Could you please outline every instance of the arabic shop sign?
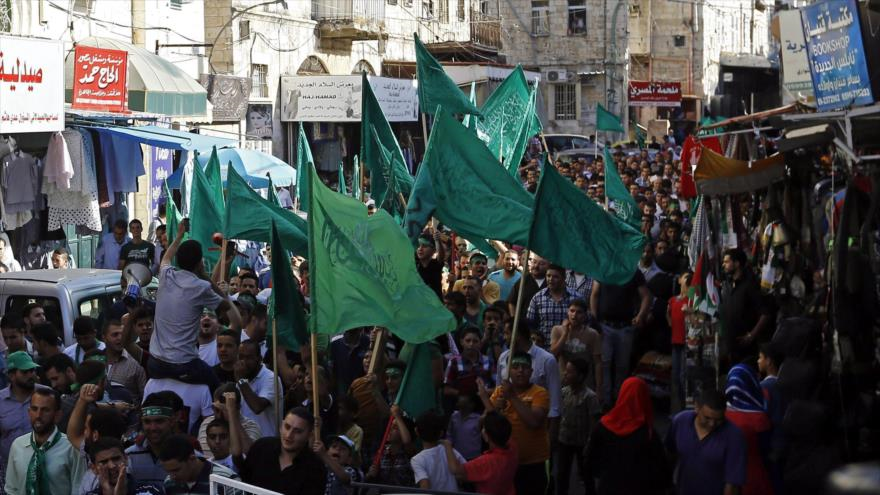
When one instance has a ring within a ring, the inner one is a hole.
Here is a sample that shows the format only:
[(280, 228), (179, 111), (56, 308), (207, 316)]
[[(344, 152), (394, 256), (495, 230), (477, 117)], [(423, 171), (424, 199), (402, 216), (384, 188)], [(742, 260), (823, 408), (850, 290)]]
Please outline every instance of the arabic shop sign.
[(873, 102), (855, 0), (827, 0), (801, 9), (801, 14), (817, 106), (820, 111), (834, 110), (853, 105), (867, 105)]
[(64, 130), (64, 114), (63, 45), (60, 41), (8, 36), (0, 36), (0, 133), (54, 132)]
[[(281, 78), (281, 121), (330, 122), (359, 122), (361, 119), (362, 75), (348, 75), (346, 76), (286, 76)], [(388, 122), (418, 121), (418, 94), (415, 80), (398, 79), (372, 76), (368, 76), (368, 80)]]
[(813, 99), (813, 86), (804, 33), (802, 25), (800, 12), (796, 10), (787, 10), (778, 12), (780, 29), (783, 77), (783, 86), (792, 96), (786, 99), (793, 101), (795, 96), (800, 95), (806, 97), (809, 102)]
[(98, 48), (89, 46), (77, 45), (75, 49), (72, 106), (74, 108), (116, 112), (122, 112), (126, 111), (127, 81), (127, 51)]
[(682, 98), (681, 83), (677, 82), (635, 81), (630, 81), (628, 88), (628, 105), (639, 107), (655, 106), (662, 107), (680, 107)]

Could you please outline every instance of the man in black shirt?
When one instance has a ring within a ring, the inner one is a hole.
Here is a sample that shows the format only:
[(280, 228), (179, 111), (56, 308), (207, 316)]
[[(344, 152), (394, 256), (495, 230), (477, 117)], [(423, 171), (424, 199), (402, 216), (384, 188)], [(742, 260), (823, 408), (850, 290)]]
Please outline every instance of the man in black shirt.
[(248, 451), (247, 455), (243, 455), (242, 446), (239, 440), (242, 427), (237, 404), (227, 400), (230, 420), (230, 450), (242, 478), (247, 483), (266, 489), (290, 495), (324, 495), (327, 475), (324, 464), (313, 452), (310, 445), (313, 437), (314, 419), (307, 408), (295, 407), (288, 411), (282, 422), (279, 437), (264, 437), (254, 442)]
[[(433, 238), (427, 234), (421, 235), (418, 239), (419, 246), (416, 250), (416, 266), (419, 273), (425, 283), (436, 293), (438, 297), (442, 298), (442, 290), (441, 286), (445, 255), (445, 249), (443, 244), (440, 239), (440, 235), (439, 231), (434, 231)], [(435, 253), (439, 254), (435, 259)]]
[(143, 229), (141, 221), (137, 219), (133, 219), (129, 224), (129, 230), (133, 238), (121, 248), (120, 252), (118, 269), (122, 270), (128, 263), (139, 263), (151, 269), (155, 263), (155, 246), (142, 238)]
[(647, 287), (644, 275), (639, 269), (635, 269), (633, 277), (624, 285), (601, 284), (594, 279), (590, 301), (590, 309), (593, 316), (600, 324), (602, 336), (603, 389), (600, 394), (604, 405), (609, 406), (614, 404), (622, 382), (629, 374), (631, 356), (636, 330), (643, 327), (647, 321), (650, 309), (652, 297)]
[(229, 382), (235, 382), (234, 369), (235, 364), (238, 359), (238, 350), (240, 342), (239, 332), (232, 330), (222, 330), (218, 335), (216, 339), (217, 355), (219, 363), (212, 368), (214, 372), (221, 384)]
[(773, 308), (763, 296), (757, 278), (748, 267), (746, 254), (740, 249), (730, 249), (725, 251), (722, 263), (723, 270), (728, 278), (722, 288), (721, 301), (718, 308), (720, 320), (725, 333), (721, 355), (721, 371), (725, 372), (730, 366), (741, 362), (748, 357), (757, 356), (759, 343), (762, 339), (762, 333), (771, 323)]

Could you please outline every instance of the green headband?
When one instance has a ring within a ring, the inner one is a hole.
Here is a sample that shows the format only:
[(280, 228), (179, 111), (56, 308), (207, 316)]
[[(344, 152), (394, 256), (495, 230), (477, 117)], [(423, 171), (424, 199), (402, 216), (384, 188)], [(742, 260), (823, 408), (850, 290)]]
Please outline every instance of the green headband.
[(522, 365), (531, 366), (531, 364), (530, 360), (524, 357), (514, 357), (511, 361), (511, 367), (515, 366), (516, 365)]
[(402, 374), (402, 372), (399, 368), (393, 367), (388, 367), (390, 368), (386, 368), (385, 373), (387, 375), (394, 375), (398, 376)]
[(172, 417), (173, 413), (172, 409), (168, 407), (160, 406), (146, 406), (141, 409), (141, 417)]
[(106, 364), (107, 362), (107, 358), (105, 354), (96, 354), (85, 358), (85, 361), (95, 361), (100, 362)]

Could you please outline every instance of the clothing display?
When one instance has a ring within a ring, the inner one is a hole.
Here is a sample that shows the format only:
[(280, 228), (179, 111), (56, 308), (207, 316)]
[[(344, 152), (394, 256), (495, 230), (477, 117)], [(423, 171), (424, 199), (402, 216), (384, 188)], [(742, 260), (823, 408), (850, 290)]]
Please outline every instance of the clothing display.
[[(49, 208), (48, 217), (48, 230), (54, 230), (66, 225), (82, 225), (93, 231), (101, 231), (101, 226), (97, 190), (97, 180), (95, 172), (94, 146), (89, 134), (84, 131), (66, 129), (51, 141), (44, 169), (44, 177), (46, 181), (44, 188)], [(52, 180), (59, 169), (64, 167), (57, 162), (69, 163), (74, 175), (67, 183), (69, 187), (65, 189)]]

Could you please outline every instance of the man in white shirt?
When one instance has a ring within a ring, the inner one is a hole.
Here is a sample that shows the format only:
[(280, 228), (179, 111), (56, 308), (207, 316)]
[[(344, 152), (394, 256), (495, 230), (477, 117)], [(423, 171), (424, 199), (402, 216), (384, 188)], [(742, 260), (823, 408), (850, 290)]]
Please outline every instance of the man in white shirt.
[(96, 349), (101, 350), (105, 350), (105, 343), (97, 340), (97, 333), (92, 318), (88, 316), (80, 316), (74, 320), (73, 327), (73, 332), (76, 343), (64, 349), (63, 353), (68, 356), (78, 365), (83, 361), (85, 354)]
[(278, 434), (276, 422), (275, 407), (276, 400), (280, 401), (282, 397), (276, 397), (276, 380), (278, 384), (277, 390), (281, 390), (280, 383), (272, 371), (262, 364), (262, 358), (259, 343), (249, 340), (241, 343), (239, 347), (239, 356), (234, 370), (238, 388), (242, 397), (242, 404), (241, 411), (244, 416), (255, 421), (259, 426), (263, 436), (274, 436)]

